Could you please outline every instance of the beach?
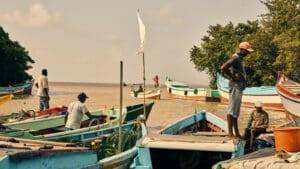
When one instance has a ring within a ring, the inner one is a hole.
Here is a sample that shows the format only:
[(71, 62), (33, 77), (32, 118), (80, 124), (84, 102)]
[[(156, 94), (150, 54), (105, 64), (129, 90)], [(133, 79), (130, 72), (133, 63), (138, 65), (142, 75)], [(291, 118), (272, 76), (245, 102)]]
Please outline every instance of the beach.
[[(154, 101), (155, 103), (147, 122), (148, 127), (150, 132), (157, 132), (172, 123), (188, 115), (201, 111), (208, 111), (226, 120), (226, 113), (227, 105), (217, 102), (204, 102), (171, 98), (168, 94), (165, 87), (161, 87), (162, 93), (161, 100), (146, 100), (146, 102), (150, 102)], [(120, 87), (116, 84), (99, 84), (77, 83), (50, 83), (50, 98), (51, 96), (50, 105), (51, 107), (64, 105), (66, 106), (73, 101), (77, 100), (77, 95), (81, 92), (85, 92), (89, 98), (86, 103), (87, 106), (90, 111), (101, 109), (108, 109), (114, 106), (119, 108), (120, 100)], [(33, 95), (26, 98), (18, 99), (14, 99), (5, 104), (0, 107), (0, 111), (1, 115), (17, 112), (22, 109), (29, 110), (38, 110), (39, 104), (39, 98), (35, 96), (36, 90), (33, 88)], [(270, 129), (285, 123), (285, 116), (284, 112), (268, 111), (270, 119)], [(124, 92), (123, 97), (123, 106), (129, 105), (143, 103), (143, 99), (134, 98), (129, 95), (130, 91), (130, 85), (123, 88)], [(240, 132), (243, 133), (245, 127), (250, 114), (253, 109), (247, 108), (242, 108), (239, 120)]]

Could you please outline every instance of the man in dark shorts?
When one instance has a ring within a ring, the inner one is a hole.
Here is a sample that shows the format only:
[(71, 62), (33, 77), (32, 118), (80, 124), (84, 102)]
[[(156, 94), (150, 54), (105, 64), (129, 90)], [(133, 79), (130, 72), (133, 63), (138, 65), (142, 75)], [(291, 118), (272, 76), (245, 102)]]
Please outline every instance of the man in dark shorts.
[(229, 103), (227, 119), (228, 123), (228, 131), (229, 137), (233, 137), (233, 128), (235, 133), (235, 137), (240, 138), (241, 138), (241, 136), (238, 129), (238, 124), (237, 120), (239, 116), (242, 98), (243, 90), (245, 89), (246, 85), (246, 81), (247, 79), (244, 66), (243, 59), (245, 57), (249, 54), (254, 51), (249, 43), (250, 42), (243, 42), (239, 44), (239, 52), (234, 54), (228, 61), (224, 63), (221, 67), (222, 72), (230, 78), (229, 85)]
[(248, 121), (247, 127), (245, 130), (244, 134), (244, 138), (247, 142), (246, 143), (246, 147), (252, 149), (254, 138), (258, 136), (263, 133), (266, 133), (266, 129), (268, 128), (269, 124), (269, 117), (267, 112), (263, 110), (262, 102), (258, 101), (255, 104), (255, 110), (252, 112)]

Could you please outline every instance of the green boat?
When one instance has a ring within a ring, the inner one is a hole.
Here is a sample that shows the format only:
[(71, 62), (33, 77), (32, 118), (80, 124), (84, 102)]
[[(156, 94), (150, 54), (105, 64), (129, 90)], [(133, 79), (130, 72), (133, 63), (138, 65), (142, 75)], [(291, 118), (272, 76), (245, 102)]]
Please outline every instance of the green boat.
[[(8, 169), (13, 168), (20, 169), (37, 168), (42, 169), (55, 168), (74, 169), (93, 168), (110, 169), (114, 168), (123, 169), (128, 168), (137, 154), (137, 149), (136, 144), (146, 135), (147, 131), (145, 126), (143, 123), (131, 122), (130, 123), (122, 125), (122, 135), (123, 139), (121, 153), (117, 152), (118, 132), (119, 126), (116, 126), (104, 129), (73, 134), (71, 135), (53, 138), (49, 140), (74, 142), (72, 143), (62, 143), (50, 141), (29, 140), (25, 139), (2, 137), (0, 135), (0, 142), (2, 146), (0, 148), (0, 169)], [(72, 147), (78, 144), (73, 143), (82, 143), (87, 148), (79, 147)]]
[[(13, 137), (24, 138), (37, 140), (38, 139), (43, 139), (52, 137), (56, 137), (79, 133), (101, 129), (114, 126), (119, 123), (119, 109), (113, 108), (105, 111), (100, 111), (90, 113), (94, 115), (99, 115), (102, 117), (99, 119), (90, 119), (85, 115), (84, 115), (81, 128), (76, 130), (66, 131), (64, 126), (65, 124), (65, 115), (56, 116), (42, 119), (32, 119), (6, 125), (9, 128), (0, 133), (0, 135), (4, 136)], [(126, 123), (130, 121), (135, 120), (138, 116), (143, 114), (144, 104), (138, 104), (136, 105), (129, 106), (123, 109), (123, 123)], [(153, 102), (146, 104), (146, 118), (148, 117), (155, 102)]]

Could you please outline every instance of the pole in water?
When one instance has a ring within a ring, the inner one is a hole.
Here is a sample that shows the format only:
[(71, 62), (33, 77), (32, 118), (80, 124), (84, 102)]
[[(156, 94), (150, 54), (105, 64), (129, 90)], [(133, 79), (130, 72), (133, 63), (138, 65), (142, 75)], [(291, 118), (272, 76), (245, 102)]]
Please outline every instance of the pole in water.
[(120, 61), (120, 101), (119, 116), (119, 134), (118, 147), (118, 151), (119, 153), (122, 152), (122, 120), (123, 122), (122, 114), (123, 98), (123, 61)]

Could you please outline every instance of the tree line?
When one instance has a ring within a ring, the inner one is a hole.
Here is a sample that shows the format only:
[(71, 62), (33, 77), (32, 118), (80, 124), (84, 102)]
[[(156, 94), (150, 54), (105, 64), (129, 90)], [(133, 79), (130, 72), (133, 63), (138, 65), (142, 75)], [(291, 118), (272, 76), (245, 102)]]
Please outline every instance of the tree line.
[(274, 85), (276, 83), (278, 71), (284, 72), (288, 77), (300, 82), (300, 5), (299, 0), (265, 0), (261, 1), (266, 7), (268, 12), (260, 16), (258, 20), (235, 24), (235, 25), (231, 22), (225, 25), (210, 25), (206, 35), (201, 38), (202, 42), (199, 46), (194, 45), (190, 51), (190, 59), (194, 64), (197, 70), (207, 72), (210, 78), (210, 87), (216, 88), (216, 76), (219, 71), (220, 73), (220, 66), (227, 60), (228, 60), (237, 49), (238, 44), (243, 41), (249, 41), (255, 50), (255, 52), (245, 59), (246, 70), (249, 78), (248, 82), (248, 86)]

